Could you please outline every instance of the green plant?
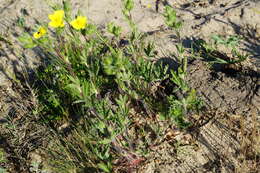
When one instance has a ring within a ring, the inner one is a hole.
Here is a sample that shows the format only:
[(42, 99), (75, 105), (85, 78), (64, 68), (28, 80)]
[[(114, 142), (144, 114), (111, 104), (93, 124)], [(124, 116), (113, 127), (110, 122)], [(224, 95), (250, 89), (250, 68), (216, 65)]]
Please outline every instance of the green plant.
[(167, 97), (169, 107), (167, 112), (165, 114), (165, 118), (169, 119), (173, 119), (176, 124), (181, 128), (187, 128), (192, 124), (188, 122), (188, 111), (196, 110), (197, 112), (201, 108), (202, 104), (201, 100), (196, 96), (196, 90), (190, 89), (186, 81), (187, 70), (188, 62), (188, 57), (184, 55), (185, 49), (181, 42), (181, 37), (180, 30), (182, 26), (182, 22), (178, 20), (175, 10), (171, 6), (166, 6), (164, 13), (165, 21), (166, 25), (175, 31), (177, 35), (177, 39), (178, 43), (176, 46), (177, 52), (176, 57), (175, 55), (177, 61), (180, 65), (176, 71), (171, 70), (170, 81), (177, 86), (174, 89), (175, 96), (171, 95)]
[(111, 22), (111, 24), (110, 22), (107, 26), (107, 31), (112, 34), (116, 37), (118, 38), (120, 35), (122, 31), (122, 28), (120, 26), (116, 26), (115, 24)]
[(218, 35), (213, 35), (212, 37), (212, 41), (213, 39), (216, 45), (221, 44), (225, 46), (230, 47), (233, 49), (235, 49), (235, 48), (238, 44), (241, 39), (240, 37), (236, 36), (230, 36), (226, 39), (222, 39), (224, 38)]
[(182, 24), (182, 22), (180, 21), (178, 21), (177, 17), (176, 12), (172, 7), (167, 5), (165, 8), (164, 14), (165, 20), (166, 25), (173, 29), (177, 30), (181, 28)]
[(135, 24), (133, 20), (132, 19), (131, 12), (134, 7), (134, 1), (132, 0), (123, 0), (123, 7), (122, 12), (130, 26), (132, 30), (133, 31), (137, 29)]
[[(117, 39), (107, 37), (93, 24), (88, 23), (87, 18), (81, 15), (71, 16), (69, 3), (65, 1), (63, 7), (57, 6), (52, 9), (56, 10), (49, 16), (50, 22), (39, 27), (35, 32), (22, 35), (19, 39), (26, 48), (40, 47), (49, 59), (37, 71), (37, 78), (36, 82), (39, 106), (33, 113), (39, 117), (41, 123), (50, 128), (51, 134), (50, 138), (53, 142), (47, 151), (51, 157), (48, 161), (54, 171), (61, 172), (85, 172), (89, 169), (93, 171), (114, 172), (114, 162), (119, 158), (123, 158), (127, 170), (138, 165), (149, 151), (148, 148), (151, 143), (146, 137), (148, 132), (145, 127), (139, 127), (142, 138), (146, 138), (142, 142), (134, 144), (136, 135), (129, 134), (130, 129), (137, 125), (136, 114), (143, 114), (149, 116), (154, 113), (167, 112), (166, 118), (172, 120), (180, 126), (184, 126), (184, 117), (188, 110), (192, 110), (196, 100), (194, 91), (189, 89), (185, 81), (185, 77), (187, 66), (187, 59), (184, 55), (184, 48), (179, 45), (179, 57), (183, 65), (177, 73), (167, 74), (168, 68), (161, 65), (156, 65), (150, 58), (155, 56), (154, 51), (155, 47), (154, 43), (145, 41), (145, 34), (138, 31), (136, 26), (132, 19), (131, 12), (134, 6), (133, 0), (124, 0), (123, 13), (132, 30), (126, 38), (129, 43), (121, 48), (120, 43), (121, 28), (113, 23), (107, 24), (107, 31)], [(157, 81), (162, 81), (170, 78), (170, 83), (177, 86), (177, 89), (189, 94), (182, 99), (171, 96), (166, 97), (166, 107), (158, 108), (154, 106), (158, 101), (150, 86)], [(151, 132), (161, 130), (156, 120), (149, 127)], [(176, 22), (174, 17), (169, 16), (169, 22)], [(172, 27), (178, 28), (179, 24), (171, 23)], [(168, 10), (169, 15), (176, 15), (172, 11)]]
[(0, 148), (0, 162), (2, 163), (7, 161), (5, 155), (5, 151), (4, 153), (3, 149)]
[(176, 97), (170, 96), (169, 99), (170, 108), (169, 109), (168, 116), (172, 116), (169, 118), (173, 118), (173, 119), (177, 124), (180, 128), (186, 128), (190, 126), (191, 124), (187, 119), (188, 111), (193, 111), (191, 110), (199, 111), (202, 105), (202, 104), (201, 100), (198, 99), (196, 95), (196, 91), (192, 89), (193, 90), (189, 90), (188, 94), (187, 94), (181, 98), (176, 99)]
[(215, 48), (216, 50), (218, 45), (223, 45), (229, 48), (231, 48), (231, 53), (234, 58), (225, 59), (217, 58), (216, 56), (216, 63), (225, 64), (234, 64), (239, 63), (246, 60), (248, 56), (249, 55), (244, 55), (239, 52), (237, 48), (238, 45), (241, 39), (241, 37), (235, 36), (230, 36), (226, 39), (217, 35), (212, 36), (212, 38), (214, 41), (215, 46), (216, 44), (216, 48)]
[[(6, 156), (4, 155), (6, 155), (3, 149), (1, 147), (0, 150), (0, 163), (6, 163), (7, 161)], [(5, 169), (1, 167), (0, 168), (0, 173), (7, 173), (6, 169)]]
[[(214, 44), (211, 44), (201, 40), (195, 42), (195, 47), (197, 47), (199, 54), (200, 55), (207, 60), (212, 64), (236, 64), (240, 63), (244, 61), (248, 58), (248, 55), (246, 54), (241, 53), (237, 48), (240, 40), (241, 40), (241, 38), (236, 36), (231, 36), (226, 39), (222, 37), (215, 35), (211, 38), (214, 42)], [(219, 51), (219, 45), (223, 45), (227, 48), (226, 52)], [(229, 54), (229, 55), (226, 54), (230, 53)]]
[(177, 15), (176, 12), (171, 6), (167, 5), (166, 7), (165, 5), (165, 10), (163, 16), (164, 14), (165, 20), (165, 24), (172, 29), (176, 31), (177, 37), (180, 42), (180, 31), (179, 31), (182, 26), (182, 22), (177, 19)]
[(0, 167), (0, 173), (7, 173), (6, 169)]

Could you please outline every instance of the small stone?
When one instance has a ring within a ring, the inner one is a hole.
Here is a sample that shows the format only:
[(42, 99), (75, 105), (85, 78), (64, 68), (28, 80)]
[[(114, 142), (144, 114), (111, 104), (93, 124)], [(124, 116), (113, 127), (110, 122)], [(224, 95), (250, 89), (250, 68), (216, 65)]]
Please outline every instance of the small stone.
[(42, 157), (36, 152), (38, 151), (33, 151), (35, 152), (31, 152), (29, 155), (30, 159), (31, 159), (31, 163), (41, 163), (42, 161)]

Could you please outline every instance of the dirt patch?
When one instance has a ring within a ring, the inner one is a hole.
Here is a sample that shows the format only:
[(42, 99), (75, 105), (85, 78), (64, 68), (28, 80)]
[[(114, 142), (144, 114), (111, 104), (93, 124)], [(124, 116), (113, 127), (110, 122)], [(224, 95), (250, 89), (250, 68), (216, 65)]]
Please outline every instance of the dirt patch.
[(253, 105), (258, 109), (260, 106), (259, 97), (260, 93), (259, 92), (260, 73), (252, 66), (247, 67), (244, 65), (242, 70), (237, 71), (234, 69), (226, 69), (223, 67), (218, 67), (219, 65), (214, 65), (211, 67), (205, 62), (196, 60), (191, 63), (188, 72), (188, 80), (191, 87), (195, 89), (203, 99), (208, 108), (215, 109), (221, 112), (228, 112), (233, 114), (237, 114), (244, 115), (248, 112), (250, 112), (250, 110)]
[(6, 162), (1, 163), (2, 168), (4, 168), (10, 172), (14, 172), (25, 173), (30, 172), (31, 163), (29, 155), (30, 153), (40, 147), (46, 146), (46, 129), (38, 123), (36, 123), (36, 117), (32, 115), (32, 112), (36, 103), (30, 89), (27, 87), (13, 83), (11, 87), (12, 88), (0, 87), (0, 124), (0, 148), (2, 148), (5, 154)]
[[(259, 156), (257, 158), (251, 155), (252, 153), (249, 148), (252, 147), (252, 143), (242, 144), (251, 139), (250, 137), (246, 137), (240, 133), (241, 129), (239, 120), (244, 118), (229, 115), (227, 116), (224, 115), (220, 116), (214, 116), (209, 123), (198, 129), (193, 129), (181, 135), (179, 135), (155, 148), (151, 159), (144, 163), (145, 165), (138, 172), (161, 172), (166, 173), (174, 172), (178, 173), (185, 172), (256, 172), (260, 169), (257, 165), (259, 164)], [(251, 133), (257, 130), (257, 135), (259, 135), (259, 130), (257, 129), (247, 127), (247, 133)], [(187, 139), (187, 135), (193, 136), (188, 140)]]
[[(165, 136), (165, 142), (157, 146), (153, 149), (152, 156), (144, 164), (138, 172), (161, 172), (165, 173), (176, 172), (176, 173), (189, 172), (257, 172), (259, 169), (259, 148), (257, 147), (260, 133), (259, 129), (260, 125), (259, 114), (259, 82), (260, 78), (259, 73), (253, 65), (244, 66), (242, 71), (229, 73), (231, 72), (217, 70), (210, 66), (205, 62), (201, 60), (194, 60), (189, 64), (188, 71), (189, 71), (187, 79), (191, 87), (195, 89), (203, 100), (206, 106), (206, 111), (202, 112), (199, 121), (195, 120), (197, 115), (193, 115), (189, 118), (195, 122), (193, 127), (184, 132), (176, 133), (176, 130), (172, 130), (171, 134), (176, 134), (169, 137)], [(257, 155), (252, 153), (258, 153)]]

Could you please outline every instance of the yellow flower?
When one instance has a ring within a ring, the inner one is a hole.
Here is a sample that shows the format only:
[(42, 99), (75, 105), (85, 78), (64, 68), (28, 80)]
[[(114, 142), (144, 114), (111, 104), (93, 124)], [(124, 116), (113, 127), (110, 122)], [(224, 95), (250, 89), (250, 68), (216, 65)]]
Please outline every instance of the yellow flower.
[(34, 33), (33, 36), (35, 39), (38, 39), (45, 35), (47, 31), (44, 27), (40, 27), (37, 32)]
[(50, 16), (48, 16), (51, 21), (49, 22), (49, 26), (54, 27), (52, 28), (64, 27), (64, 19), (63, 21), (64, 15), (64, 11), (62, 10), (56, 10), (58, 11), (54, 11), (54, 13), (49, 15)]
[(151, 4), (147, 4), (146, 8), (147, 7), (148, 8), (152, 8), (152, 5)]
[(85, 28), (87, 24), (87, 18), (84, 16), (78, 16), (75, 20), (71, 21), (70, 24), (73, 28), (77, 30), (84, 29), (85, 29)]

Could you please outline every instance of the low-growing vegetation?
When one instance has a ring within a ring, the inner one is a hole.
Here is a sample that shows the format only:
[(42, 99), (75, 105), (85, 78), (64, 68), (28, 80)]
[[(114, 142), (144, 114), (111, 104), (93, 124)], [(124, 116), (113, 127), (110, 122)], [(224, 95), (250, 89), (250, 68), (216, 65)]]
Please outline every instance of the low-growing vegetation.
[[(105, 36), (94, 24), (88, 23), (87, 17), (78, 12), (77, 16), (72, 16), (69, 2), (64, 2), (63, 6), (54, 7), (54, 13), (48, 16), (50, 20), (49, 24), (41, 24), (33, 35), (26, 33), (19, 38), (25, 48), (40, 47), (45, 54), (47, 59), (45, 64), (39, 67), (37, 74), (36, 88), (37, 90), (38, 106), (34, 111), (35, 116), (40, 116), (41, 122), (52, 129), (51, 146), (48, 152), (50, 156), (49, 164), (57, 172), (80, 172), (90, 170), (101, 170), (105, 172), (112, 172), (115, 165), (121, 166), (125, 165), (126, 170), (134, 168), (143, 161), (154, 141), (162, 136), (164, 130), (174, 124), (181, 129), (188, 128), (191, 124), (186, 116), (192, 111), (198, 111), (203, 103), (196, 97), (196, 91), (189, 88), (185, 80), (187, 65), (187, 57), (183, 56), (184, 49), (179, 45), (179, 67), (177, 71), (161, 64), (155, 63), (154, 43), (145, 41), (146, 34), (140, 32), (131, 17), (131, 11), (134, 6), (133, 1), (125, 0), (122, 11), (132, 30), (125, 39), (121, 38), (122, 28), (112, 23), (107, 24), (107, 31), (111, 36)], [(176, 12), (168, 5), (165, 9), (165, 20), (168, 27), (174, 29), (179, 37), (178, 30), (181, 26), (181, 22), (177, 21)], [(147, 139), (149, 133), (153, 134), (152, 139)], [(160, 123), (165, 123), (166, 127), (161, 127)]]
[[(28, 31), (20, 17), (18, 24), (25, 31), (17, 38), (25, 49), (37, 49), (44, 57), (44, 61), (37, 66), (32, 80), (28, 78), (25, 88), (34, 96), (26, 108), (30, 113), (27, 118), (35, 124), (30, 130), (25, 129), (23, 140), (32, 128), (44, 128), (39, 134), (35, 132), (36, 138), (44, 133), (45, 145), (37, 143), (39, 139), (31, 142), (29, 138), (27, 144), (36, 143), (37, 148), (30, 146), (31, 151), (36, 150), (41, 153), (41, 161), (33, 160), (26, 171), (40, 173), (49, 173), (122, 172), (133, 172), (150, 157), (151, 150), (176, 133), (192, 131), (203, 126), (210, 121), (212, 117), (208, 118), (205, 105), (195, 89), (190, 86), (187, 80), (189, 62), (197, 59), (201, 59), (209, 64), (211, 68), (232, 76), (236, 72), (241, 71), (243, 62), (249, 57), (237, 50), (237, 45), (241, 37), (231, 36), (226, 39), (217, 35), (212, 37), (213, 43), (208, 43), (203, 40), (195, 40), (190, 49), (183, 47), (183, 39), (180, 31), (183, 23), (177, 16), (176, 12), (170, 5), (165, 5), (163, 15), (167, 29), (172, 30), (176, 41), (176, 53), (170, 52), (175, 63), (174, 67), (169, 63), (159, 60), (156, 44), (148, 39), (148, 34), (140, 32), (132, 16), (132, 11), (135, 5), (133, 0), (123, 0), (122, 13), (131, 30), (126, 34), (122, 27), (112, 22), (107, 23), (105, 30), (101, 29), (79, 11), (75, 15), (68, 0), (52, 7), (52, 13), (45, 17), (50, 21), (46, 23), (39, 23), (35, 26), (33, 31)], [(7, 171), (1, 165), (5, 165), (8, 160), (5, 150), (1, 150), (3, 143), (0, 147), (0, 173)], [(183, 144), (179, 140), (170, 143), (177, 153), (187, 153), (183, 149), (187, 143)], [(12, 120), (8, 120), (7, 128), (10, 132), (15, 128)], [(15, 139), (23, 128), (18, 123)], [(17, 158), (24, 152), (16, 149), (15, 153)], [(221, 46), (229, 50), (226, 54), (222, 52)], [(18, 140), (14, 144), (23, 146), (22, 141)], [(192, 140), (184, 135), (183, 141)], [(26, 163), (25, 159), (20, 159), (21, 163)], [(15, 78), (14, 83), (20, 83)]]

